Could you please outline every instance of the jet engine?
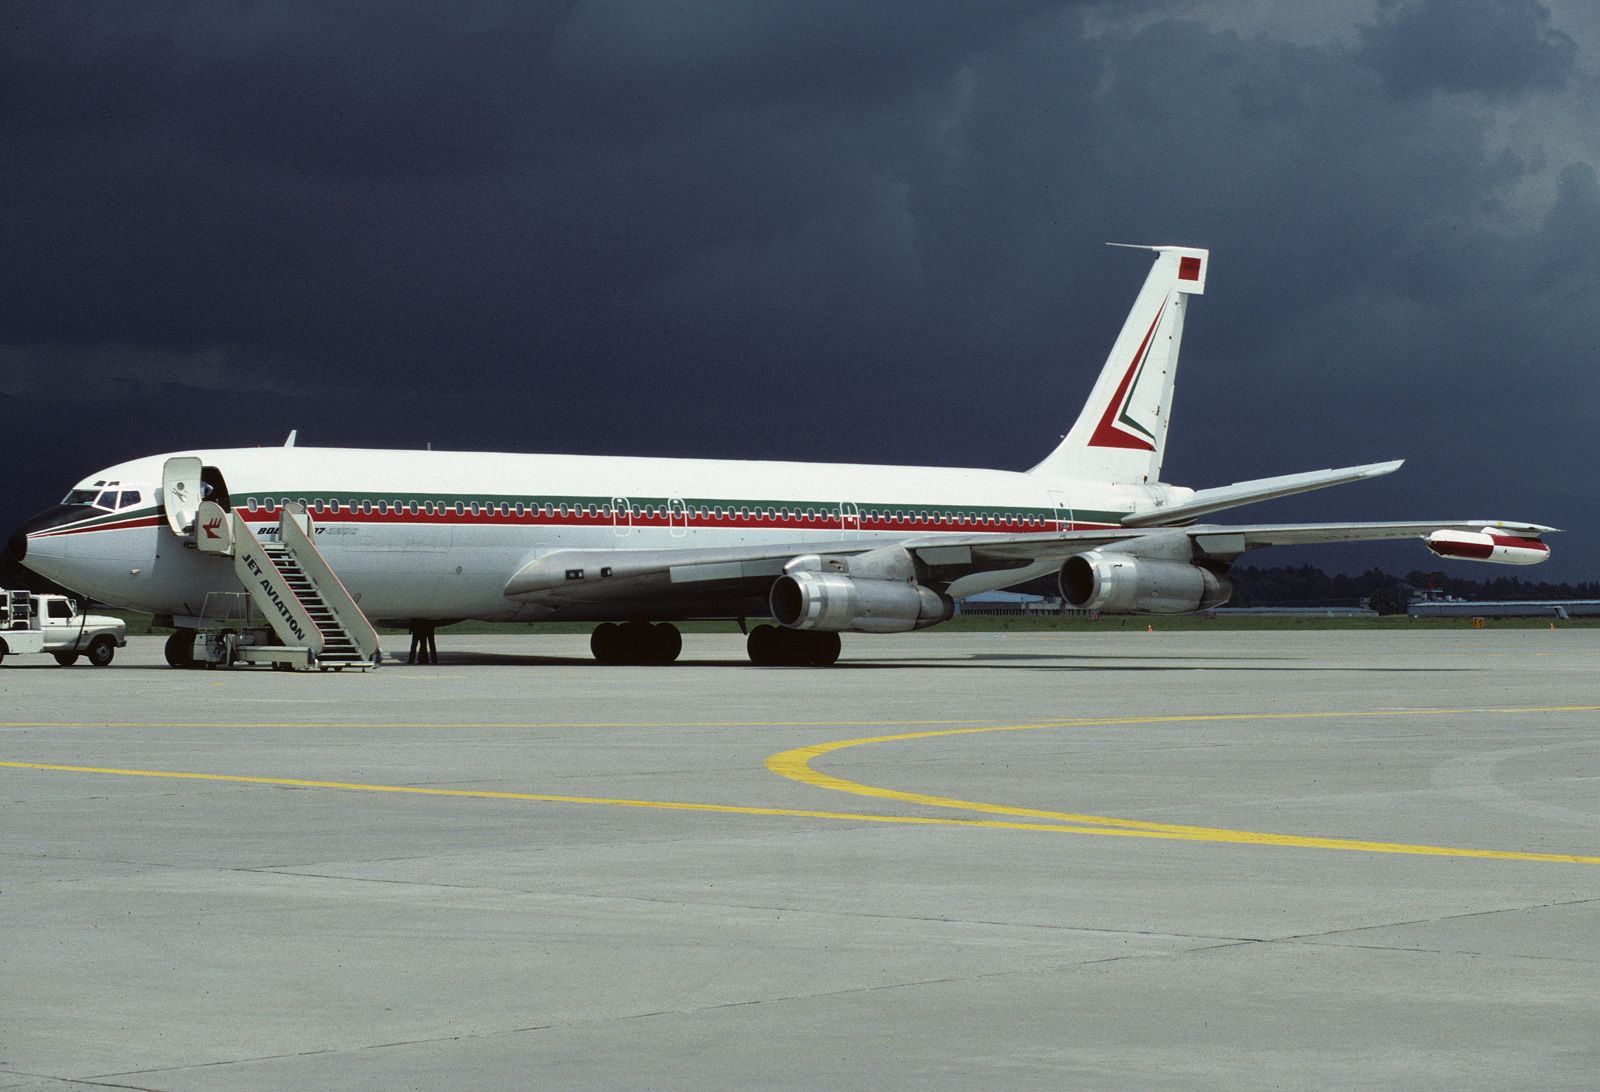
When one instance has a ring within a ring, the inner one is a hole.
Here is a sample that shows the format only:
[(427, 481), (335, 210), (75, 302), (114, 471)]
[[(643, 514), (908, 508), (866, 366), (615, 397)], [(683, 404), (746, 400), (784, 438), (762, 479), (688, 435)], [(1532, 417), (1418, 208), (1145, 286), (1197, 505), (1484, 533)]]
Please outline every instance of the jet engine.
[(1229, 577), (1189, 562), (1149, 559), (1122, 554), (1093, 551), (1068, 557), (1057, 576), (1063, 599), (1073, 608), (1123, 613), (1179, 614), (1212, 608), (1228, 601), (1234, 590)]
[(789, 572), (778, 578), (771, 589), (769, 601), (773, 617), (784, 627), (800, 630), (868, 632), (903, 632), (935, 625), (949, 619), (955, 613), (952, 598), (925, 586), (900, 580), (858, 578), (840, 573), (801, 570)]

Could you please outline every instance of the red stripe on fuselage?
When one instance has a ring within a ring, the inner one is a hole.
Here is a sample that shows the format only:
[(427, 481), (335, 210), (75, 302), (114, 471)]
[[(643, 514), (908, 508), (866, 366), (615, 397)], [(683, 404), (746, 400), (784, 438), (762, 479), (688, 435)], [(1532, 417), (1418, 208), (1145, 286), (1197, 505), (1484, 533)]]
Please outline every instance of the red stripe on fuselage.
[[(484, 511), (478, 514), (446, 512), (389, 513), (340, 511), (335, 513), (312, 513), (312, 519), (326, 524), (467, 526), (621, 527), (624, 531), (634, 528), (670, 529), (675, 528), (748, 530), (753, 529), (798, 529), (812, 531), (846, 531), (1015, 534), (1113, 528), (1117, 524), (1060, 521), (1049, 519), (1008, 523), (997, 520), (958, 520), (946, 523), (923, 520), (899, 520), (865, 517), (843, 526), (837, 516), (823, 517), (694, 516), (674, 522), (665, 516), (635, 516), (618, 524), (613, 516), (583, 513), (564, 516), (527, 512), (522, 515)], [(278, 523), (279, 509), (259, 509), (240, 513), (245, 522), (256, 525)]]
[(161, 525), (164, 521), (160, 516), (147, 516), (93, 526), (72, 526), (33, 533), (30, 537), (35, 538), (60, 537), (65, 536)]

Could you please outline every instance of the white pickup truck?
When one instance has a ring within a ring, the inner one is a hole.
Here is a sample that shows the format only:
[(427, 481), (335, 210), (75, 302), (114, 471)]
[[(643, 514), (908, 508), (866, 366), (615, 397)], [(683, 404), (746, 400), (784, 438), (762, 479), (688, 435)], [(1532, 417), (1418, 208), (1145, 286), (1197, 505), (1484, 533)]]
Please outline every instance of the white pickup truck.
[(71, 600), (64, 596), (14, 591), (0, 591), (0, 661), (8, 654), (51, 653), (61, 666), (71, 666), (82, 656), (98, 668), (112, 663), (116, 649), (126, 645), (126, 624), (113, 617), (79, 614)]

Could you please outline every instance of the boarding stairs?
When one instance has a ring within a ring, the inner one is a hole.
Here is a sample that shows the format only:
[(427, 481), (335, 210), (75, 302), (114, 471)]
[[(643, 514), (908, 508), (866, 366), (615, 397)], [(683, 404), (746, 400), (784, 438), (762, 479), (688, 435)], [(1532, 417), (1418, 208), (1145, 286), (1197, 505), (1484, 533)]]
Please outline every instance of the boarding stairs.
[(357, 644), (332, 608), (320, 593), (289, 548), (282, 543), (261, 543), (262, 549), (275, 563), (284, 583), (303, 607), (322, 636), (322, 646), (316, 657), (319, 665), (356, 665), (364, 660)]
[(280, 510), (277, 528), (267, 527), (264, 541), (238, 514), (207, 501), (199, 505), (194, 524), (197, 545), (202, 551), (229, 555), (256, 614), (263, 618), (280, 644), (239, 643), (229, 659), (325, 670), (364, 669), (381, 665), (381, 652), (376, 631), (316, 546), (313, 519), (299, 502), (286, 502)]

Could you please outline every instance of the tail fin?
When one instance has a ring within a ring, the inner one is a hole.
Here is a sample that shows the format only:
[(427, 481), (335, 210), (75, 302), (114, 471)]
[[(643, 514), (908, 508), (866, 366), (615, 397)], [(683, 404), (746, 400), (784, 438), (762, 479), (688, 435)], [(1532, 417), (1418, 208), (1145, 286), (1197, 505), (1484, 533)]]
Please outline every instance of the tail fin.
[(1187, 296), (1203, 294), (1209, 259), (1208, 250), (1163, 246), (1136, 248), (1151, 250), (1158, 254), (1084, 408), (1062, 443), (1029, 473), (1060, 479), (1093, 479), (1125, 484), (1159, 481), (1170, 415)]

